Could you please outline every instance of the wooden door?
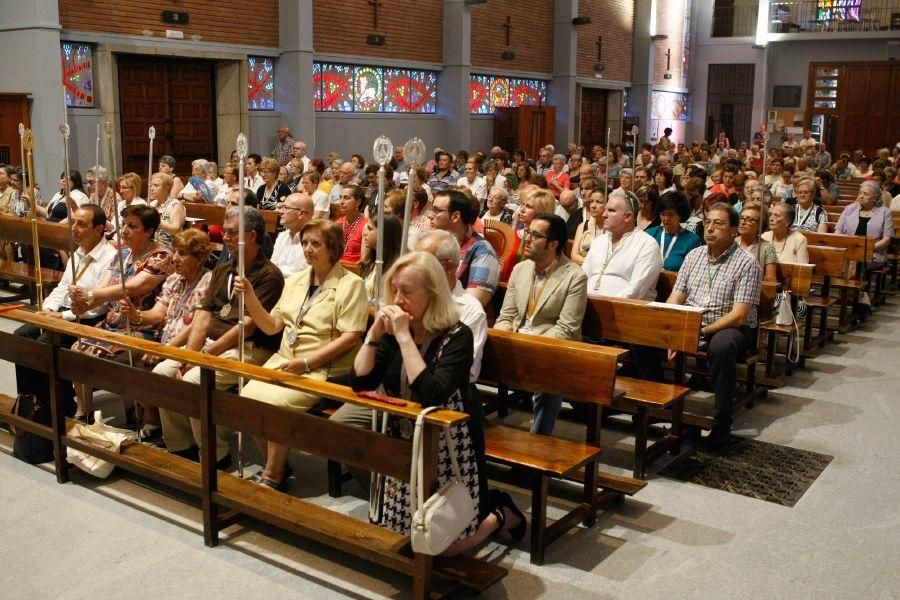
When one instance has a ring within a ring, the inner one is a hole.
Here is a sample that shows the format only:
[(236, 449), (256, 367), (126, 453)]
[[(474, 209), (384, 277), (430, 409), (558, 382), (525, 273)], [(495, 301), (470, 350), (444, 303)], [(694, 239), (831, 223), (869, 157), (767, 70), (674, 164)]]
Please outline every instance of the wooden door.
[(216, 159), (216, 144), (214, 110), (214, 64), (209, 61), (189, 61), (140, 56), (120, 55), (118, 61), (123, 163), (123, 172), (134, 171), (142, 176), (144, 195), (147, 189), (149, 137), (148, 130), (151, 125), (157, 129), (154, 144), (154, 172), (159, 156), (167, 154), (176, 159), (176, 172), (185, 182), (191, 171), (191, 162), (197, 158)]
[(6, 164), (17, 165), (21, 164), (21, 145), (18, 129), (19, 123), (23, 123), (26, 128), (30, 128), (28, 109), (28, 100), (26, 94), (0, 94), (0, 163)]
[(607, 91), (586, 88), (582, 88), (581, 96), (581, 115), (579, 143), (589, 149), (593, 145), (605, 146), (607, 142)]

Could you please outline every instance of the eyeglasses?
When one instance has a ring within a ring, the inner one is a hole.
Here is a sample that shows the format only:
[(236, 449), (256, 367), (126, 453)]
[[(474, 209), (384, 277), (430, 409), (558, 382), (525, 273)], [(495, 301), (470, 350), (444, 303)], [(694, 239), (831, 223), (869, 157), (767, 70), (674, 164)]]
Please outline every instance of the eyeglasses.
[(434, 216), (441, 213), (449, 213), (449, 209), (444, 209), (433, 207), (431, 211), (431, 215)]
[(527, 239), (529, 238), (537, 240), (542, 239), (548, 239), (549, 236), (542, 233), (536, 232), (529, 229), (523, 229), (523, 237)]
[(239, 235), (239, 231), (238, 229), (228, 228), (223, 228), (222, 230), (222, 234), (231, 237), (235, 237)]
[(708, 219), (703, 222), (705, 228), (713, 228), (720, 229), (728, 227), (729, 223), (718, 219), (714, 219), (710, 220)]
[(298, 207), (283, 206), (282, 208), (284, 212), (291, 211), (303, 211), (303, 209)]
[(742, 216), (740, 218), (740, 222), (745, 223), (755, 223), (760, 221), (760, 219), (756, 217)]

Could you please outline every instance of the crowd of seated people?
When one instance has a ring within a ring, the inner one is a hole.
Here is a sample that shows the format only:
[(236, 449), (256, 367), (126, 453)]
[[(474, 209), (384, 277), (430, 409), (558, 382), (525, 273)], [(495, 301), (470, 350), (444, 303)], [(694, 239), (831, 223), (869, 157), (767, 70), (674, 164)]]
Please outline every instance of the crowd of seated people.
[[(0, 167), (0, 212), (24, 218), (33, 206), (39, 219), (71, 223), (76, 249), (73, 256), (46, 254), (45, 265), (67, 271), (43, 308), (46, 315), (181, 347), (324, 380), (349, 383), (356, 389), (383, 389), (428, 405), (441, 405), (473, 415), (456, 450), (469, 475), (466, 482), (479, 508), (478, 517), (450, 552), (465, 550), (501, 528), (521, 539), (525, 519), (506, 494), (488, 492), (484, 476), (483, 417), (475, 386), (491, 310), (496, 310), (496, 329), (580, 341), (586, 302), (592, 296), (655, 300), (661, 271), (679, 272), (671, 295), (661, 301), (705, 309), (701, 334), (708, 356), (717, 423), (708, 440), (713, 444), (728, 439), (738, 360), (756, 344), (761, 282), (776, 280), (776, 263), (808, 263), (806, 232), (828, 231), (828, 215), (822, 206), (837, 203), (840, 179), (864, 178), (857, 199), (842, 213), (836, 232), (875, 238), (875, 264), (884, 263), (893, 234), (891, 209), (900, 206), (900, 149), (879, 151), (874, 161), (858, 152), (832, 157), (823, 144), (787, 140), (781, 147), (733, 146), (724, 134), (713, 143), (675, 144), (668, 129), (657, 145), (644, 145), (634, 160), (620, 148), (543, 147), (533, 159), (522, 150), (459, 151), (456, 156), (439, 148), (425, 165), (408, 165), (399, 147), (387, 167), (385, 194), (378, 193), (378, 165), (366, 165), (363, 155), (315, 157), (283, 127), (271, 156), (247, 155), (243, 183), (235, 154), (221, 168), (204, 157), (193, 161), (187, 183), (177, 176), (175, 159), (163, 155), (143, 197), (140, 176), (129, 172), (114, 181), (102, 166), (86, 170), (87, 190), (78, 171), (62, 175), (59, 193), (31, 196), (20, 169)], [(148, 405), (138, 406), (142, 440), (186, 457), (197, 457), (201, 427), (197, 420)], [(133, 355), (111, 343), (63, 338), (77, 350), (198, 384), (201, 370), (173, 361)], [(299, 411), (315, 409), (321, 399), (252, 380), (240, 391), (245, 397)], [(265, 465), (253, 481), (283, 491), (293, 475), (287, 463), (288, 447), (258, 439)], [(563, 399), (539, 392), (533, 395), (533, 433), (551, 435)], [(401, 531), (409, 530), (405, 484), (399, 484), (387, 500), (383, 524)], [(226, 207), (223, 223), (208, 223), (205, 231), (189, 228), (186, 205), (194, 201)], [(648, 348), (630, 347), (640, 374), (657, 380), (664, 357)], [(498, 227), (511, 227), (514, 246), (504, 264), (485, 232)], [(16, 369), (20, 393), (47, 396), (50, 391), (24, 367)], [(72, 414), (90, 419), (91, 390), (74, 383)], [(344, 407), (331, 418), (366, 427), (369, 417)], [(384, 264), (376, 264), (377, 214), (383, 203)], [(230, 464), (227, 431), (216, 431), (219, 464)], [(410, 231), (402, 241), (409, 185), (413, 186)], [(278, 212), (278, 232), (267, 232), (262, 211)], [(235, 377), (217, 373), (216, 386), (223, 390), (237, 384)], [(238, 277), (238, 245), (244, 244), (244, 278)], [(38, 339), (41, 330), (26, 325), (18, 334)], [(213, 256), (212, 235), (225, 243), (218, 256)], [(240, 187), (245, 189), (244, 212), (238, 208)], [(380, 267), (384, 289), (375, 288)], [(442, 439), (442, 457), (450, 450)]]

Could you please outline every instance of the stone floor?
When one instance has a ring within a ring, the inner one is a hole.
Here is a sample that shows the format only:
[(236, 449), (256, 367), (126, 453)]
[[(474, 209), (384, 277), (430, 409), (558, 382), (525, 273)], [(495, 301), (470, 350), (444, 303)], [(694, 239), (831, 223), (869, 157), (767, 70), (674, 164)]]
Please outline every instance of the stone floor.
[[(550, 547), (544, 567), (530, 565), (525, 544), (488, 543), (480, 554), (509, 568), (509, 576), (485, 595), (490, 598), (818, 598), (900, 599), (900, 480), (895, 469), (900, 453), (900, 359), (900, 296), (853, 333), (839, 336), (828, 350), (752, 410), (741, 413), (736, 423), (737, 434), (836, 457), (793, 508), (664, 478), (656, 474), (666, 461), (658, 461), (648, 473), (649, 486), (621, 506), (601, 515), (595, 528), (574, 531)], [(249, 520), (225, 531), (222, 545), (213, 549), (203, 546), (199, 506), (167, 490), (155, 490), (146, 482), (114, 476), (103, 482), (75, 472), (72, 483), (60, 486), (47, 468), (27, 465), (10, 456), (10, 437), (0, 434), (0, 528), (4, 533), (0, 549), (0, 597), (14, 599), (126, 597), (151, 598), (392, 598), (409, 596), (409, 580), (331, 549)], [(292, 460), (299, 475), (290, 492), (362, 517), (366, 514), (365, 502), (350, 496), (333, 501), (326, 495), (324, 466), (317, 460), (295, 455)], [(629, 466), (620, 433), (604, 433), (608, 444), (606, 456), (616, 469)], [(0, 393), (15, 393), (12, 365), (0, 362)], [(577, 435), (577, 427), (563, 423), (564, 434)], [(528, 498), (518, 495), (519, 506), (528, 506)], [(12, 324), (0, 320), (0, 329), (9, 330)]]

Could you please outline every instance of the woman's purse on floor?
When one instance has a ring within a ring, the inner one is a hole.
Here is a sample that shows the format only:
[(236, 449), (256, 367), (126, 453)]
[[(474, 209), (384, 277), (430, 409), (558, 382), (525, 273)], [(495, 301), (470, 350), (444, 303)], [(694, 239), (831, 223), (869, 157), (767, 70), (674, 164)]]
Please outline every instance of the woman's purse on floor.
[[(792, 326), (793, 328), (787, 339), (786, 358), (789, 362), (796, 364), (800, 359), (799, 327), (797, 324), (791, 300), (791, 293), (786, 290), (776, 295), (775, 304), (775, 316), (774, 321), (776, 325), (783, 326)], [(791, 357), (792, 352), (796, 355)]]
[(410, 533), (413, 552), (429, 555), (439, 555), (458, 539), (475, 518), (475, 504), (461, 475), (456, 455), (456, 448), (452, 433), (448, 427), (445, 431), (452, 465), (453, 478), (426, 501), (423, 501), (425, 492), (423, 471), (424, 467), (422, 431), (425, 416), (440, 407), (430, 407), (420, 412), (416, 420), (412, 446), (413, 452), (410, 479), (410, 510), (414, 510)]
[[(52, 461), (54, 457), (53, 444), (51, 440), (26, 431), (22, 431), (11, 425), (10, 432), (14, 435), (13, 450), (14, 456), (29, 464), (38, 464)], [(12, 408), (12, 413), (17, 416), (49, 427), (51, 423), (51, 407), (41, 404), (33, 394), (19, 394), (16, 399)]]
[[(135, 440), (137, 436), (134, 431), (112, 427), (105, 424), (100, 411), (96, 411), (93, 424), (88, 425), (77, 422), (68, 433), (67, 438), (114, 453), (118, 454), (122, 443), (128, 440)], [(100, 458), (70, 447), (67, 450), (67, 461), (88, 474), (101, 478), (109, 477), (114, 468), (114, 464)]]

